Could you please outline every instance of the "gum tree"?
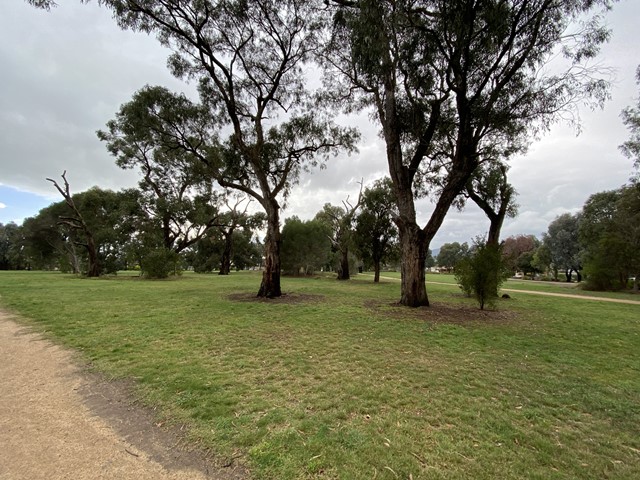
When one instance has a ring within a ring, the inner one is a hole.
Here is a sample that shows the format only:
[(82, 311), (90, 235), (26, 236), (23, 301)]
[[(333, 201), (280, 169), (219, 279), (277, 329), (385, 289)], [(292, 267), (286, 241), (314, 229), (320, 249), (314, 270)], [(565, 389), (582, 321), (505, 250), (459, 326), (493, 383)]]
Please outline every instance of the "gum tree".
[[(263, 276), (258, 296), (280, 297), (280, 202), (285, 199), (302, 170), (319, 163), (340, 149), (352, 150), (358, 135), (351, 129), (339, 128), (333, 124), (323, 103), (315, 98), (305, 84), (305, 69), (318, 47), (320, 24), (315, 2), (300, 0), (252, 0), (194, 0), (178, 2), (140, 0), (102, 0), (103, 4), (112, 10), (121, 28), (155, 34), (161, 43), (173, 50), (168, 64), (175, 77), (198, 80), (201, 105), (195, 105), (183, 96), (163, 92), (158, 101), (163, 103), (165, 116), (159, 115), (161, 108), (155, 100), (146, 105), (147, 117), (157, 129), (154, 133), (161, 141), (157, 148), (181, 148), (207, 167), (209, 173), (221, 186), (241, 191), (257, 200), (267, 215)], [(220, 132), (230, 133), (225, 141), (219, 140)]]
[[(523, 138), (528, 129), (547, 125), (582, 99), (591, 98), (601, 101), (606, 95), (606, 85), (581, 65), (595, 55), (608, 34), (598, 23), (598, 16), (587, 20), (579, 31), (570, 32), (570, 28), (597, 6), (608, 7), (611, 2), (604, 0), (507, 0), (498, 2), (491, 0), (333, 0), (334, 16), (333, 36), (324, 57), (328, 78), (343, 102), (346, 92), (353, 108), (371, 108), (381, 127), (381, 135), (385, 141), (388, 166), (399, 213), (397, 218), (402, 256), (402, 286), (400, 304), (416, 307), (429, 304), (425, 283), (425, 259), (429, 246), (455, 199), (462, 192), (480, 163), (485, 146), (499, 144), (501, 139)], [(418, 223), (415, 204), (416, 195), (431, 195), (436, 206), (424, 225)], [(543, 68), (560, 50), (568, 58), (569, 67), (555, 75)], [(434, 147), (446, 134), (451, 140), (447, 157), (434, 155)]]

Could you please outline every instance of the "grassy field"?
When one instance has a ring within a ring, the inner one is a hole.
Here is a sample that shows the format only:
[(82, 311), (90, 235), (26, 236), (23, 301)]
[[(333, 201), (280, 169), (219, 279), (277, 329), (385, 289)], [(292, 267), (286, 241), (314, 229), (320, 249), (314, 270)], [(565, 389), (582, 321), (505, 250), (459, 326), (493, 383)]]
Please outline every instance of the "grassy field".
[(0, 304), (55, 340), (77, 350), (93, 368), (115, 378), (133, 379), (143, 402), (156, 406), (165, 420), (188, 426), (192, 440), (219, 453), (222, 463), (238, 454), (256, 479), (338, 478), (343, 479), (640, 479), (640, 306), (523, 295), (498, 302), (498, 311), (480, 312), (474, 303), (449, 285), (428, 285), (433, 307), (411, 310), (392, 305), (399, 297), (399, 282), (372, 283), (370, 277), (359, 276), (345, 284), (328, 278), (283, 279), (284, 299), (258, 302), (253, 297), (261, 278), (253, 272), (225, 276), (192, 274), (166, 281), (147, 281), (130, 277), (88, 280), (58, 273), (0, 272)]

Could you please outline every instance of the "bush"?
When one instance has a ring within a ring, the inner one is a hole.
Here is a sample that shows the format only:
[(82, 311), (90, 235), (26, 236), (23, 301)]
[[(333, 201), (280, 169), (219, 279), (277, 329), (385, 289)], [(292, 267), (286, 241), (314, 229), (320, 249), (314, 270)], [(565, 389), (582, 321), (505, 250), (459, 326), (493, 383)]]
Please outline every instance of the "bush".
[(171, 274), (179, 274), (181, 270), (180, 265), (180, 256), (174, 251), (163, 248), (158, 248), (144, 253), (141, 259), (141, 268), (143, 275), (149, 278), (154, 278), (158, 279), (162, 278), (166, 278)]
[(488, 245), (483, 241), (477, 241), (471, 255), (461, 260), (455, 267), (455, 278), (463, 292), (469, 296), (474, 295), (483, 310), (485, 305), (494, 306), (498, 295), (498, 290), (504, 281), (509, 277), (511, 272), (502, 255), (501, 246)]

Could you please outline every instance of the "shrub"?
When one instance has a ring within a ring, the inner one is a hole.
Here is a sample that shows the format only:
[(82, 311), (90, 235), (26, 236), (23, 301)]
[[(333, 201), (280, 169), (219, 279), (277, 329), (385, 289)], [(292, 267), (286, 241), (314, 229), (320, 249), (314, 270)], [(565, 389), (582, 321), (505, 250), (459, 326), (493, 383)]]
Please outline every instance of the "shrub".
[(455, 267), (455, 278), (461, 289), (469, 296), (474, 295), (483, 311), (485, 305), (494, 306), (498, 295), (498, 290), (502, 284), (510, 275), (510, 270), (503, 257), (500, 246), (488, 245), (483, 241), (477, 240), (470, 256), (461, 260)]
[(171, 274), (177, 274), (181, 272), (180, 263), (180, 256), (174, 251), (162, 248), (146, 251), (141, 258), (141, 268), (143, 275), (149, 278), (154, 278), (158, 279), (162, 278), (166, 278)]

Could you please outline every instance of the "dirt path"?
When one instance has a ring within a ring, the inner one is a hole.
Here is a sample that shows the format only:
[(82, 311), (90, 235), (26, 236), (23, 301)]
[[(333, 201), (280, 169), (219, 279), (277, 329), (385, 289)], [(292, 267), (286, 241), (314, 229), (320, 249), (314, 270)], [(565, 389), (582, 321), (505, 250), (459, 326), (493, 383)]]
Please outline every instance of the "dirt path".
[(232, 468), (215, 471), (202, 455), (187, 451), (176, 436), (154, 425), (152, 415), (123, 398), (115, 385), (89, 377), (74, 361), (71, 353), (12, 321), (8, 315), (0, 310), (0, 480), (62, 480), (108, 479), (127, 480), (202, 480), (207, 479), (226, 480), (243, 478), (245, 474)]
[[(632, 300), (588, 296), (584, 295), (566, 294), (546, 292), (527, 290), (501, 288), (499, 291), (513, 293), (520, 293), (538, 295), (585, 300), (608, 302), (637, 305), (640, 305), (640, 301)], [(453, 286), (457, 287), (457, 285), (451, 283), (427, 281), (426, 284), (431, 284)], [(394, 277), (380, 276), (381, 279), (400, 281), (400, 279)], [(366, 275), (372, 277), (374, 275)]]

